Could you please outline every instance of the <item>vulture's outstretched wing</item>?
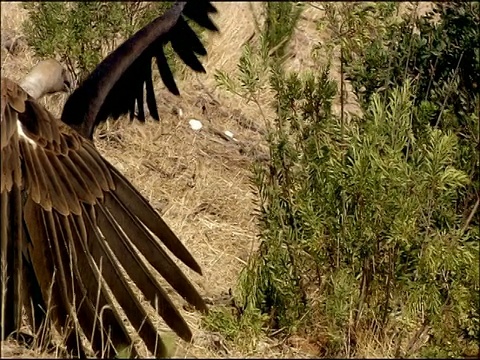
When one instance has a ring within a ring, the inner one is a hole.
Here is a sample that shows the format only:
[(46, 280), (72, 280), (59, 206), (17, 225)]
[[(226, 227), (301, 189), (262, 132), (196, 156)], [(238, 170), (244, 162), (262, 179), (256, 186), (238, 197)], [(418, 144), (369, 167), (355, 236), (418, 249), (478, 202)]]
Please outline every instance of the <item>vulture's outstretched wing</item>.
[(90, 75), (68, 99), (64, 107), (61, 119), (72, 127), (85, 137), (92, 138), (95, 127), (110, 116), (116, 119), (121, 115), (129, 113), (132, 120), (136, 103), (139, 110), (138, 118), (142, 121), (146, 120), (143, 110), (144, 87), (146, 91), (146, 102), (151, 115), (154, 119), (159, 120), (152, 79), (152, 59), (155, 58), (163, 81), (168, 89), (175, 94), (179, 94), (173, 75), (166, 59), (163, 46), (170, 41), (173, 49), (186, 64), (197, 72), (206, 72), (196, 55), (206, 55), (206, 50), (197, 35), (188, 24), (183, 15), (187, 16), (201, 26), (213, 31), (219, 31), (210, 19), (209, 14), (217, 11), (209, 1), (203, 0), (194, 0), (186, 2), (178, 2), (163, 15), (140, 30), (102, 61)]
[[(84, 355), (78, 336), (80, 328), (98, 355), (111, 357), (120, 347), (132, 345), (132, 341), (107, 291), (106, 284), (149, 349), (157, 356), (165, 356), (165, 348), (149, 316), (123, 274), (120, 265), (166, 322), (178, 335), (187, 341), (191, 340), (191, 333), (186, 323), (137, 251), (160, 273), (175, 290), (197, 309), (206, 310), (206, 305), (190, 282), (168, 255), (158, 239), (177, 257), (199, 274), (200, 268), (188, 251), (156, 212), (122, 175), (99, 154), (92, 143), (55, 118), (31, 98), (14, 82), (1, 78), (1, 229), (2, 266), (7, 266), (2, 283), (7, 290), (2, 306), (2, 338), (19, 326), (22, 300), (28, 310), (31, 300), (36, 304), (35, 315), (42, 317), (41, 308), (48, 309), (58, 329), (69, 327), (72, 331), (66, 342), (71, 350), (80, 349), (77, 354)], [(109, 353), (99, 353), (108, 344), (112, 345)]]

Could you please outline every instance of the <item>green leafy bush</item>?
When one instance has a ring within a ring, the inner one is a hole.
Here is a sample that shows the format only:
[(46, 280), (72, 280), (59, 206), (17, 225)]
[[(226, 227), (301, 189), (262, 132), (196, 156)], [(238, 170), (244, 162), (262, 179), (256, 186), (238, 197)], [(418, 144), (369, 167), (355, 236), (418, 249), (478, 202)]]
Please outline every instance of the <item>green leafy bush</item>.
[[(237, 79), (218, 77), (219, 82), (228, 89), (243, 89), (236, 94), (254, 100), (260, 89), (270, 86), (274, 90), (276, 116), (266, 139), (270, 149), (269, 165), (256, 164), (253, 173), (253, 183), (258, 195), (260, 247), (242, 273), (237, 291), (237, 301), (247, 312), (256, 309), (269, 316), (268, 327), (284, 334), (300, 333), (319, 342), (323, 356), (353, 356), (372, 346), (382, 347), (382, 356), (460, 356), (465, 348), (475, 347), (480, 333), (479, 300), (479, 242), (478, 217), (473, 220), (478, 191), (478, 158), (474, 151), (478, 143), (478, 89), (476, 83), (478, 56), (472, 41), (477, 31), (473, 4), (437, 5), (435, 22), (431, 14), (416, 20), (410, 13), (399, 19), (396, 4), (346, 4), (342, 12), (327, 12), (329, 27), (336, 39), (324, 48), (341, 46), (341, 60), (364, 114), (347, 121), (332, 111), (338, 85), (330, 79), (328, 66), (313, 73), (287, 74), (279, 61), (262, 61), (263, 49), (250, 47), (244, 52)], [(459, 20), (467, 17), (467, 26)], [(366, 343), (369, 333), (371, 344)]]
[[(253, 305), (271, 316), (275, 328), (305, 329), (325, 328), (327, 332), (321, 335), (330, 339), (328, 356), (337, 355), (345, 342), (354, 343), (358, 333), (366, 328), (386, 329), (387, 325), (411, 331), (420, 319), (430, 322), (433, 330), (443, 326), (443, 312), (448, 309), (464, 320), (478, 298), (478, 243), (475, 239), (475, 232), (462, 232), (462, 217), (458, 215), (455, 203), (459, 191), (470, 182), (467, 174), (454, 167), (457, 141), (454, 134), (431, 128), (424, 140), (414, 136), (411, 113), (414, 92), (408, 82), (401, 88), (394, 88), (384, 102), (376, 93), (362, 121), (346, 129), (343, 138), (338, 119), (331, 113), (334, 86), (325, 73), (302, 80), (295, 76), (274, 78), (272, 84), (277, 94), (277, 124), (270, 137), (271, 163), (268, 168), (257, 168), (255, 182), (260, 198), (260, 225), (262, 242), (258, 255), (252, 259), (243, 279), (242, 287), (246, 304)], [(471, 330), (478, 331), (478, 313), (467, 321)], [(462, 326), (458, 323), (448, 331), (460, 330)]]
[[(163, 2), (87, 2), (26, 2), (24, 5), (28, 12), (29, 17), (23, 27), (29, 43), (38, 57), (56, 57), (66, 64), (81, 82), (104, 57), (108, 53), (114, 50), (120, 43), (142, 27), (163, 13), (171, 4)], [(172, 64), (173, 57), (171, 48), (167, 48), (167, 57)]]
[[(415, 79), (417, 91), (414, 101), (414, 112), (421, 108), (422, 115), (415, 117), (414, 130), (420, 136), (430, 124), (442, 130), (455, 133), (458, 137), (456, 157), (458, 167), (467, 172), (473, 181), (458, 199), (458, 206), (467, 216), (477, 200), (480, 189), (480, 180), (478, 154), (480, 147), (479, 116), (480, 92), (480, 48), (477, 43), (480, 36), (480, 5), (475, 2), (449, 2), (436, 4), (424, 17), (412, 18), (408, 12), (401, 21), (391, 24), (381, 36), (373, 37), (371, 41), (361, 48), (352, 46), (353, 41), (346, 40), (345, 65), (347, 76), (351, 81), (355, 92), (364, 107), (368, 106), (369, 100), (374, 93), (382, 93), (394, 85), (401, 84), (408, 79)], [(473, 224), (480, 225), (477, 218)]]
[(264, 26), (261, 35), (261, 46), (263, 58), (268, 61), (274, 59), (277, 61), (283, 61), (286, 54), (287, 47), (293, 35), (294, 31), (304, 7), (302, 3), (282, 2), (267, 2), (265, 5), (265, 13), (266, 13)]

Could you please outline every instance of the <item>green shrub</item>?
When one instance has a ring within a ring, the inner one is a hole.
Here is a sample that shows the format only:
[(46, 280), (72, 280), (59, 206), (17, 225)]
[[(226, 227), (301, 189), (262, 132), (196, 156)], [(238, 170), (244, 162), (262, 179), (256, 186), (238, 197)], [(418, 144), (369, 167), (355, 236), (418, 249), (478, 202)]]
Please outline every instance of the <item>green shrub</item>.
[(272, 326), (291, 330), (319, 328), (327, 329), (323, 337), (330, 338), (329, 351), (340, 351), (342, 343), (354, 343), (356, 334), (366, 329), (384, 329), (388, 326), (412, 331), (419, 322), (428, 321), (435, 335), (431, 341), (444, 341), (444, 312), (448, 309), (453, 315), (448, 341), (462, 337), (462, 327), (466, 326), (474, 336), (478, 330), (478, 314), (470, 307), (478, 301), (478, 231), (462, 231), (463, 223), (455, 205), (459, 190), (470, 183), (468, 175), (455, 167), (457, 136), (431, 127), (424, 139), (416, 137), (413, 130), (412, 108), (415, 91), (408, 82), (390, 91), (386, 100), (375, 94), (363, 120), (344, 129), (343, 137), (338, 118), (331, 113), (331, 105), (335, 89), (326, 72), (302, 80), (296, 75), (273, 74), (272, 84), (277, 94), (277, 123), (269, 139), (272, 160), (268, 167), (257, 167), (255, 181), (260, 201), (260, 249), (247, 268), (241, 284), (245, 304), (258, 308), (272, 317)]
[[(346, 40), (345, 63), (346, 72), (363, 107), (367, 107), (372, 94), (386, 92), (391, 86), (400, 85), (407, 79), (415, 79), (417, 90), (413, 104), (423, 115), (416, 116), (413, 129), (420, 137), (427, 127), (432, 125), (444, 131), (456, 133), (458, 140), (456, 156), (457, 166), (468, 173), (473, 181), (457, 199), (460, 210), (468, 215), (477, 200), (480, 189), (480, 180), (478, 154), (480, 147), (479, 119), (480, 89), (480, 50), (478, 45), (480, 17), (480, 4), (472, 2), (449, 2), (436, 4), (424, 17), (412, 18), (408, 12), (401, 21), (392, 24), (380, 36), (372, 37), (371, 41), (360, 48), (354, 46), (353, 41)], [(480, 225), (477, 217), (472, 224)]]
[(268, 2), (264, 4), (265, 18), (265, 22), (260, 34), (258, 46), (248, 43), (243, 47), (242, 55), (239, 60), (238, 68), (239, 72), (236, 78), (232, 77), (229, 73), (219, 69), (215, 72), (214, 76), (218, 86), (244, 99), (248, 102), (253, 102), (258, 108), (265, 122), (266, 120), (262, 110), (262, 106), (259, 101), (260, 94), (265, 91), (268, 83), (269, 66), (282, 64), (288, 55), (286, 51), (304, 7), (300, 4), (289, 2)]
[[(347, 4), (337, 13), (327, 11), (329, 27), (336, 39), (322, 48), (341, 46), (341, 59), (364, 114), (346, 121), (331, 110), (338, 86), (330, 79), (328, 66), (313, 73), (289, 74), (283, 70), (281, 61), (261, 62), (263, 50), (250, 47), (244, 54), (238, 79), (229, 76), (230, 89), (236, 84), (244, 91), (236, 93), (248, 99), (255, 99), (261, 89), (270, 86), (275, 94), (276, 117), (266, 139), (270, 149), (269, 165), (256, 164), (253, 173), (253, 183), (258, 195), (260, 247), (241, 274), (236, 301), (246, 309), (258, 309), (269, 317), (269, 327), (285, 334), (302, 333), (320, 342), (324, 356), (352, 356), (367, 347), (365, 334), (373, 334), (373, 345), (384, 344), (384, 356), (461, 356), (463, 348), (476, 345), (480, 331), (479, 308), (479, 241), (478, 218), (473, 219), (474, 204), (478, 197), (478, 165), (474, 151), (478, 143), (478, 92), (475, 81), (478, 55), (472, 42), (478, 22), (468, 20), (477, 5), (465, 4), (457, 8), (445, 6), (435, 24), (427, 17), (416, 20), (408, 12), (403, 19), (396, 17), (396, 4)], [(426, 69), (434, 58), (437, 63), (432, 76)], [(435, 39), (449, 42), (450, 46), (432, 45)], [(262, 82), (267, 76), (260, 71), (263, 65), (268, 73), (268, 83)], [(467, 27), (459, 21), (467, 17)]]
[(294, 31), (304, 7), (302, 3), (282, 2), (267, 2), (265, 5), (265, 22), (261, 34), (261, 46), (262, 56), (265, 61), (271, 61), (273, 58), (276, 61), (282, 61), (285, 59), (287, 47), (293, 35)]
[(267, 318), (267, 316), (263, 314), (257, 309), (253, 308), (245, 309), (242, 314), (241, 314), (226, 307), (217, 307), (210, 310), (209, 316), (208, 316), (203, 319), (203, 325), (210, 331), (222, 333), (227, 341), (235, 341), (237, 345), (245, 351), (252, 351), (255, 347), (256, 340), (261, 337)]
[[(49, 57), (56, 57), (66, 64), (81, 82), (108, 53), (114, 50), (120, 43), (142, 27), (163, 13), (171, 4), (163, 2), (79, 2), (28, 2), (24, 4), (29, 16), (23, 26), (30, 46), (34, 49), (36, 55), (42, 58)], [(168, 46), (166, 55), (175, 70), (173, 51)], [(197, 32), (199, 27), (194, 27)]]

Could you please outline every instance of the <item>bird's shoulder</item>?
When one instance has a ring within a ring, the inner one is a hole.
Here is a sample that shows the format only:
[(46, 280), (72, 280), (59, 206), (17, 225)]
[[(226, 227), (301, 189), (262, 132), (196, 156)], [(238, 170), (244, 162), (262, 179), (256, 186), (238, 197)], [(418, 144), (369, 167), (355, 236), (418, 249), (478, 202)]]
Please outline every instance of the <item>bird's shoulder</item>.
[[(111, 168), (98, 152), (91, 140), (85, 138), (55, 117), (38, 102), (31, 98), (16, 82), (2, 79), (2, 160), (12, 159), (12, 163), (6, 162), (2, 165), (2, 188), (11, 188), (10, 184), (15, 175), (22, 187), (35, 203), (42, 205), (46, 209), (55, 209), (65, 215), (71, 213), (80, 213), (80, 202), (93, 204), (103, 197), (104, 192), (112, 190), (115, 186), (112, 179)], [(19, 167), (21, 158), (23, 166)]]

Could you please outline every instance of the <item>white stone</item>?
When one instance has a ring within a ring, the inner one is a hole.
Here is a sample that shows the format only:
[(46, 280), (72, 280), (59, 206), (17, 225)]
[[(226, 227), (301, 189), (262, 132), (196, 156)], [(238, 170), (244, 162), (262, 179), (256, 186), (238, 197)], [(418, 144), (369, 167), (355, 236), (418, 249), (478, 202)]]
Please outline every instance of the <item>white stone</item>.
[(189, 124), (192, 130), (196, 131), (200, 130), (203, 126), (201, 122), (198, 120), (194, 119), (190, 119), (189, 122)]

